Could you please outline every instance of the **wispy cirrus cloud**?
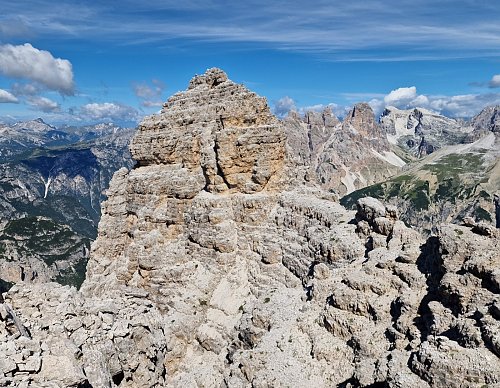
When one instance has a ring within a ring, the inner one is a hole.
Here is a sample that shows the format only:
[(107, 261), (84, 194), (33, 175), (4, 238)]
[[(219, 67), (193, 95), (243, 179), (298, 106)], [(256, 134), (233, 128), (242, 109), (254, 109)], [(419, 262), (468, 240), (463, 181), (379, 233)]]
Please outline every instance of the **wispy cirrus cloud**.
[(21, 37), (27, 37), (32, 35), (29, 28), (22, 18), (15, 17), (10, 17), (12, 18), (7, 17), (2, 20), (2, 23), (0, 23), (0, 37), (10, 38)]
[(306, 8), (300, 2), (252, 0), (245, 2), (233, 2), (229, 7), (225, 2), (209, 1), (182, 1), (142, 2), (138, 0), (122, 1), (119, 6), (112, 2), (86, 3), (67, 1), (62, 5), (44, 0), (30, 0), (36, 7), (14, 2), (4, 5), (6, 15), (18, 14), (29, 28), (42, 35), (61, 34), (67, 38), (99, 38), (115, 44), (141, 44), (165, 42), (175, 39), (182, 39), (193, 42), (215, 42), (254, 43), (276, 49), (313, 52), (335, 60), (383, 61), (469, 57), (499, 56), (498, 48), (500, 44), (500, 10), (487, 2), (467, 1), (458, 3), (450, 0), (437, 2), (429, 0), (366, 0), (362, 2), (335, 2), (324, 0), (314, 0)]
[(1, 89), (0, 90), (0, 103), (18, 103), (19, 101), (16, 96), (15, 96), (11, 93), (5, 90)]

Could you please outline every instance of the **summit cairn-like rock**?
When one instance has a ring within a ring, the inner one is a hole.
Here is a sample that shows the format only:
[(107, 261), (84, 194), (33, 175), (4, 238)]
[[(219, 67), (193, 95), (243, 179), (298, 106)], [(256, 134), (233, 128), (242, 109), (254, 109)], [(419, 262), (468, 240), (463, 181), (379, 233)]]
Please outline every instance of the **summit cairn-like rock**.
[(130, 147), (132, 156), (140, 166), (169, 165), (169, 177), (163, 181), (168, 185), (173, 181), (189, 181), (193, 191), (176, 193), (180, 197), (192, 197), (203, 189), (209, 192), (238, 191), (247, 193), (261, 191), (271, 180), (271, 186), (276, 180), (276, 176), (283, 168), (285, 138), (283, 129), (276, 118), (272, 115), (265, 99), (248, 90), (243, 86), (231, 82), (223, 71), (214, 68), (209, 70), (203, 75), (196, 76), (191, 80), (187, 91), (175, 94), (165, 103), (161, 113), (145, 119), (139, 126), (139, 130)]

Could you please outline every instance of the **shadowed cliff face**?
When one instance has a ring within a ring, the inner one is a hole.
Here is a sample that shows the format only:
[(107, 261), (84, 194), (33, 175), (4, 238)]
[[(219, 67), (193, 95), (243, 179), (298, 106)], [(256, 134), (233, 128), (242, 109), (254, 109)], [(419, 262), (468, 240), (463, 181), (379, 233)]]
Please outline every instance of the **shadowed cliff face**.
[[(17, 318), (0, 307), (0, 378), (16, 384), (28, 375), (32, 386), (51, 383), (60, 386), (131, 387), (258, 387), (281, 386), (314, 387), (387, 385), (397, 387), (476, 386), (499, 383), (500, 367), (497, 337), (498, 247), (500, 237), (493, 228), (443, 226), (438, 237), (426, 240), (398, 219), (398, 210), (371, 197), (359, 200), (356, 211), (348, 211), (333, 200), (331, 194), (297, 177), (281, 124), (271, 115), (263, 99), (227, 79), (222, 70), (212, 69), (192, 79), (187, 90), (171, 97), (159, 114), (144, 119), (130, 149), (139, 162), (132, 170), (120, 169), (113, 177), (81, 291), (53, 284), (14, 287), (5, 297)], [(31, 349), (18, 356), (17, 349)]]

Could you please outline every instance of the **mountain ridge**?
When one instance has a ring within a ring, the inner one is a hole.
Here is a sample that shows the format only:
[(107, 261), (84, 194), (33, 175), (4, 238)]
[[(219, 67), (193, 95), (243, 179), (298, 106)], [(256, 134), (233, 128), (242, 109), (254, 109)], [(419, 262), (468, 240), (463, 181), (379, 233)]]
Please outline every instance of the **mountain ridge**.
[[(100, 217), (100, 204), (104, 198), (104, 192), (114, 171), (123, 166), (132, 166), (127, 144), (134, 131), (110, 125), (91, 127), (80, 129), (60, 130), (44, 123), (41, 118), (24, 123), (18, 123), (0, 132), (0, 141), (2, 148), (0, 162), (0, 214), (2, 218), (0, 225), (0, 265), (2, 269), (0, 276), (6, 282), (29, 281), (47, 281), (55, 279), (78, 286), (82, 282), (91, 242), (97, 236), (97, 224)], [(28, 229), (20, 226), (27, 223), (32, 224)], [(15, 146), (10, 146), (13, 136), (16, 140)], [(50, 254), (50, 240), (55, 248)]]

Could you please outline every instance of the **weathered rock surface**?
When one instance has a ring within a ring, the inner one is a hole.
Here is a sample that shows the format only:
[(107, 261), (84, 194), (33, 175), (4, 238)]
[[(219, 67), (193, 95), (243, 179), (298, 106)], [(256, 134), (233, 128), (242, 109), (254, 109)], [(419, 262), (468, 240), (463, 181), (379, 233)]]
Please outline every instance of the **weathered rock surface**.
[[(398, 219), (397, 209), (370, 197), (359, 201), (357, 212), (347, 210), (331, 200), (333, 196), (292, 176), (295, 166), (285, 143), (285, 128), (270, 114), (264, 100), (231, 81), (217, 68), (193, 79), (187, 91), (171, 97), (160, 114), (145, 120), (131, 148), (139, 163), (132, 171), (121, 169), (113, 178), (81, 291), (50, 283), (12, 288), (0, 310), (0, 386), (102, 387), (346, 387), (382, 385), (393, 387), (479, 387), (500, 384), (500, 361), (498, 352), (500, 237), (496, 228), (486, 235), (471, 227), (442, 226), (437, 235), (426, 240)], [(16, 325), (6, 306), (11, 307), (21, 325)]]
[(277, 180), (275, 174), (282, 169), (284, 156), (284, 133), (276, 118), (271, 114), (265, 99), (257, 96), (242, 86), (229, 81), (225, 73), (215, 68), (203, 75), (193, 78), (187, 91), (172, 96), (165, 105), (160, 115), (148, 118), (141, 123), (139, 130), (131, 145), (132, 157), (142, 166), (169, 165), (168, 173), (172, 172), (174, 181), (180, 178), (180, 186), (184, 186), (184, 179), (190, 179), (190, 192), (174, 193), (178, 198), (191, 198), (204, 188), (209, 192), (237, 191), (247, 193), (260, 191), (271, 181)]

